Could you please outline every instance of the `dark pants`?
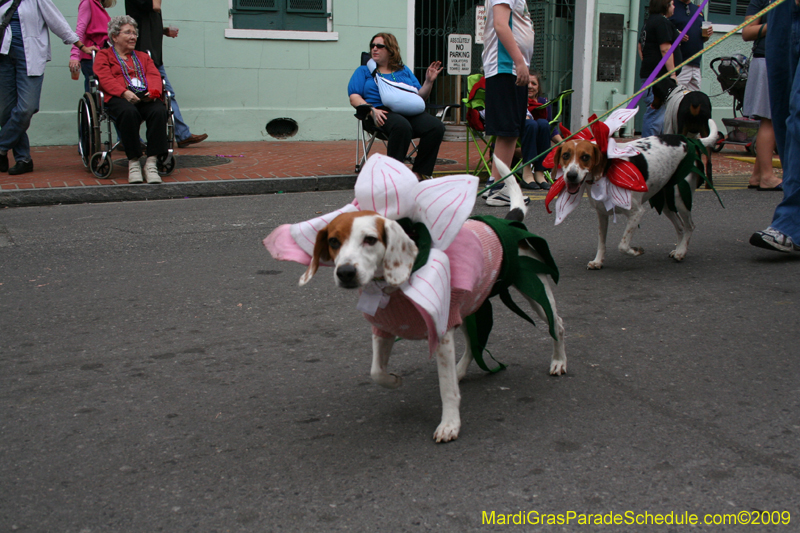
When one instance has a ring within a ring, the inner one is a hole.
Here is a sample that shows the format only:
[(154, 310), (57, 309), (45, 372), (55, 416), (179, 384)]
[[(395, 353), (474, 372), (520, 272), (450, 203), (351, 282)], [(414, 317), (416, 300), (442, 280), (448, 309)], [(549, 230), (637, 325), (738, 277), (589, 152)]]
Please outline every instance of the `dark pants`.
[[(524, 124), (524, 127), (520, 142), (522, 150), (522, 159), (523, 163), (527, 163), (549, 149), (551, 136), (549, 123), (544, 119), (527, 119)], [(545, 171), (543, 164), (544, 155), (534, 162), (534, 170), (539, 171)]]
[(385, 108), (381, 108), (387, 111), (386, 119), (383, 126), (377, 129), (387, 136), (387, 155), (399, 161), (405, 161), (412, 138), (419, 138), (418, 150), (411, 170), (427, 176), (432, 175), (435, 166), (438, 153), (445, 131), (445, 127), (441, 120), (425, 112), (409, 117), (392, 112)]
[(112, 97), (105, 105), (109, 114), (115, 122), (128, 159), (138, 159), (141, 155), (141, 149), (139, 139), (139, 128), (142, 121), (146, 122), (147, 155), (151, 156), (164, 154), (168, 151), (167, 126), (167, 112), (166, 107), (162, 101), (156, 100), (146, 103), (133, 104), (119, 97)]

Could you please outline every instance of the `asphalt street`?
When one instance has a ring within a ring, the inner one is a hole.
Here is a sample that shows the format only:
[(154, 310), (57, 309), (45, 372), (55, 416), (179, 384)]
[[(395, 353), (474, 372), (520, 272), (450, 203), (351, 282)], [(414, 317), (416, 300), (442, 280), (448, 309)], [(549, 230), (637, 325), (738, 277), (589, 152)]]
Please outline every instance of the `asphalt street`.
[[(439, 446), (431, 440), (441, 409), (435, 365), (422, 342), (400, 342), (389, 366), (405, 380), (401, 390), (384, 390), (370, 381), (371, 330), (355, 308), (356, 293), (335, 289), (328, 269), (303, 288), (296, 286), (304, 266), (273, 261), (260, 242), (277, 224), (301, 221), (335, 209), (353, 199), (348, 191), (0, 209), (0, 531), (50, 532), (475, 531), (595, 532), (800, 531), (800, 291), (800, 254), (786, 255), (753, 248), (746, 242), (753, 231), (767, 227), (778, 196), (775, 192), (721, 191), (724, 209), (708, 190), (696, 193), (694, 212), (697, 229), (683, 264), (667, 257), (676, 239), (669, 221), (649, 212), (633, 242), (647, 251), (636, 259), (616, 252), (625, 219), (611, 225), (607, 263), (602, 271), (585, 270), (596, 249), (596, 216), (586, 203), (557, 227), (539, 199), (533, 202), (526, 220), (529, 229), (547, 238), (562, 275), (555, 294), (566, 328), (567, 376), (548, 376), (551, 343), (543, 325), (534, 328), (497, 303), (490, 351), (510, 368), (490, 376), (473, 366), (461, 385), (461, 434), (457, 441)], [(538, 525), (545, 513), (558, 513), (568, 524)], [(784, 521), (781, 525), (730, 525), (733, 516), (746, 521)], [(674, 524), (691, 515), (699, 517), (697, 526)], [(505, 214), (503, 209), (478, 206), (477, 213)], [(579, 524), (598, 517), (618, 524)], [(712, 521), (728, 520), (728, 525), (703, 525), (707, 513)], [(673, 525), (650, 525), (658, 514)]]

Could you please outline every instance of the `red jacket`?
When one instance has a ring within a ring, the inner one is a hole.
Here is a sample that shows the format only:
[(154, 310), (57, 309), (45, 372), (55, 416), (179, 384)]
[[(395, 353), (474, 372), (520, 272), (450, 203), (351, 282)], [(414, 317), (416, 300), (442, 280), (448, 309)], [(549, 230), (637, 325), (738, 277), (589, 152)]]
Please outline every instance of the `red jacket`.
[[(116, 57), (112, 48), (107, 48), (99, 51), (96, 55), (93, 67), (94, 72), (98, 79), (100, 88), (104, 93), (104, 102), (108, 102), (113, 96), (121, 97), (128, 88), (119, 62)], [(147, 88), (151, 98), (156, 99), (161, 98), (162, 88), (162, 82), (160, 73), (152, 60), (145, 52), (135, 51), (144, 72), (147, 83)], [(135, 76), (135, 71), (128, 70), (131, 77)]]

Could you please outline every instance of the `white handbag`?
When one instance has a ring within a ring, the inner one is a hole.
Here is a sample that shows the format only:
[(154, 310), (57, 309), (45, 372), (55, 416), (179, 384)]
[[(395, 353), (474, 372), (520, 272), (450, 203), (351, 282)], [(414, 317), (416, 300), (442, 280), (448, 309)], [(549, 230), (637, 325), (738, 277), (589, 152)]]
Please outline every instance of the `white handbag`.
[(418, 95), (417, 88), (407, 84), (390, 80), (378, 75), (377, 66), (374, 60), (370, 59), (366, 64), (371, 73), (379, 90), (382, 103), (392, 111), (407, 116), (412, 116), (417, 115), (425, 111), (426, 105), (424, 99)]

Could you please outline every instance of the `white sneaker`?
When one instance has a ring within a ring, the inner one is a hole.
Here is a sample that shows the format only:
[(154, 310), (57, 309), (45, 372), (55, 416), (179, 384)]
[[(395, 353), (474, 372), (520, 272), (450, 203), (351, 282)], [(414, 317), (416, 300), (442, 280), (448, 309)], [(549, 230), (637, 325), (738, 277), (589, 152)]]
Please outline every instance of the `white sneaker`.
[(128, 160), (128, 180), (130, 184), (138, 184), (143, 183), (142, 169), (141, 168), (138, 159), (133, 160)]
[(158, 157), (154, 156), (147, 157), (144, 169), (146, 180), (148, 184), (155, 184), (162, 183), (161, 177), (158, 173), (157, 164), (157, 158)]
[[(505, 187), (496, 191), (491, 191), (486, 201), (486, 206), (499, 207), (509, 207), (511, 203)], [(530, 198), (526, 196), (524, 198), (525, 205), (528, 205), (530, 202)]]

